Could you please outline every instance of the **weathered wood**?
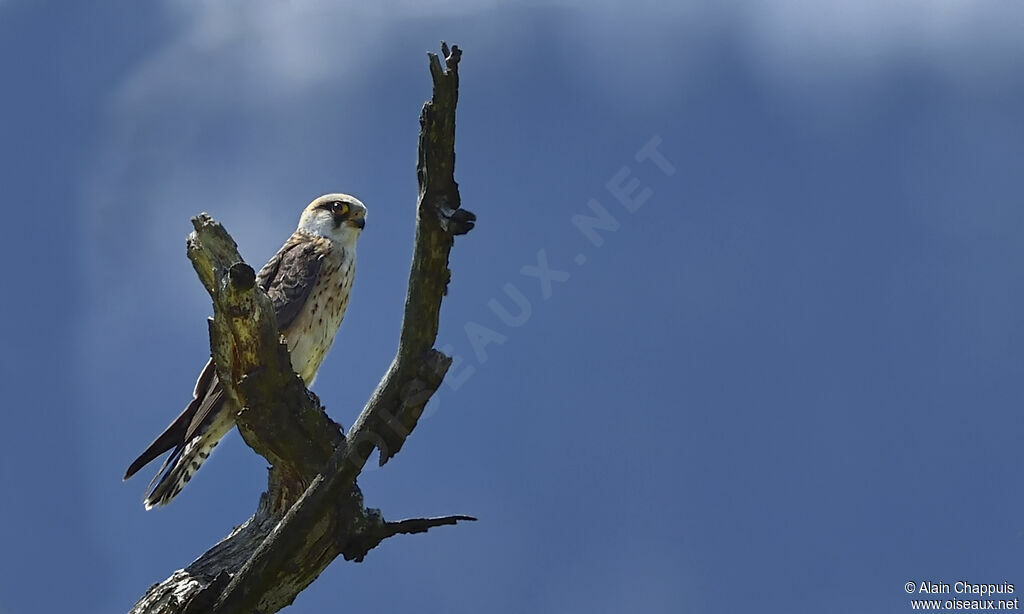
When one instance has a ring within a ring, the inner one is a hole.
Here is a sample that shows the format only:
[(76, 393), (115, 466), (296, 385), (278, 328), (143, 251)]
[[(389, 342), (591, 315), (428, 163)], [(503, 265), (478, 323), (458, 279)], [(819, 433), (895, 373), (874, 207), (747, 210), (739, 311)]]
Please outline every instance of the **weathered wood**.
[(210, 323), (211, 351), (222, 383), (242, 410), (236, 420), (246, 443), (271, 463), (268, 486), (253, 517), (187, 567), (149, 589), (133, 609), (132, 613), (273, 613), (290, 604), (338, 555), (358, 562), (386, 538), (474, 519), (464, 515), (387, 522), (379, 510), (365, 507), (356, 479), (374, 448), (380, 449), (381, 465), (400, 450), (452, 361), (435, 348), (440, 306), (450, 278), (448, 259), (454, 236), (470, 231), (476, 216), (460, 208), (460, 196), (454, 178), (454, 133), (460, 50), (442, 43), (444, 67), (437, 55), (429, 54), (434, 96), (422, 107), (417, 170), (419, 192), (414, 250), (399, 346), (394, 360), (347, 436), (328, 418), (315, 395), (307, 391), (292, 369), (267, 296), (255, 284), (255, 272), (242, 261), (234, 242), (222, 226), (204, 213), (193, 220), (195, 230), (188, 239), (188, 256), (213, 300), (214, 315)]

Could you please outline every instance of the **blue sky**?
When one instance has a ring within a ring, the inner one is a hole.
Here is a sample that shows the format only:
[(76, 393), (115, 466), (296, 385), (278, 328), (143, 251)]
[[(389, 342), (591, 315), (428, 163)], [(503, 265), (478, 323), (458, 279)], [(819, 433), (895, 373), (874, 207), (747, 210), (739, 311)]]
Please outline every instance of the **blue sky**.
[[(439, 339), (460, 361), (400, 456), (360, 479), (368, 502), (390, 518), (455, 513), (477, 515), (479, 523), (389, 540), (359, 565), (336, 560), (288, 611), (318, 613), (379, 606), (383, 593), (394, 611), (455, 612), (910, 611), (906, 581), (1014, 583), (1024, 591), (1024, 471), (1020, 459), (1024, 308), (1024, 77), (1024, 8), (1015, 2), (909, 1), (614, 3), (388, 2), (370, 10), (347, 2), (253, 1), (78, 4), (0, 0), (0, 72), (3, 76), (0, 170), (6, 205), (3, 382), (7, 419), (0, 433), (0, 613), (126, 611), (147, 587), (192, 560), (250, 514), (265, 483), (265, 465), (233, 433), (171, 507), (145, 513), (140, 502), (149, 473), (122, 484), (123, 469), (182, 408), (207, 354), (209, 301), (183, 253), (189, 217), (206, 210), (227, 225), (250, 264), (261, 265), (290, 233), (305, 203), (337, 189), (358, 195), (370, 210), (350, 311), (314, 388), (335, 419), (349, 426), (394, 354), (411, 250), (417, 112), (430, 91), (425, 54), (443, 38), (464, 47), (456, 167), (465, 206), (479, 215), (477, 229), (457, 242)], [(573, 223), (594, 201), (611, 219), (597, 246)], [(647, 202), (630, 212), (608, 188), (634, 181)], [(546, 287), (530, 271), (542, 256), (557, 276)], [(666, 164), (636, 157), (653, 138)]]

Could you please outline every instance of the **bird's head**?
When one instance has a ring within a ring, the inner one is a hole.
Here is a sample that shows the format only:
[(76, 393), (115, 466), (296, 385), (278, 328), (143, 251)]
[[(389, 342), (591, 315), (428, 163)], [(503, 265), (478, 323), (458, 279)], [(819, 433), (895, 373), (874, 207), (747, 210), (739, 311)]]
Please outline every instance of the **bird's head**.
[(365, 224), (366, 207), (358, 198), (342, 193), (334, 193), (321, 196), (312, 201), (302, 213), (297, 229), (312, 235), (331, 239), (347, 245), (354, 244)]

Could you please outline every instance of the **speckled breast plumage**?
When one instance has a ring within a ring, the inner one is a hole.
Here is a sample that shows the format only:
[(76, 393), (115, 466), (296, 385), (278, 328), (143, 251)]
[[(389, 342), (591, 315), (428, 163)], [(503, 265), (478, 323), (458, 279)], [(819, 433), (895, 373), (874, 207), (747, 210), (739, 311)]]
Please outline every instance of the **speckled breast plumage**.
[(355, 270), (355, 254), (336, 244), (327, 248), (319, 276), (302, 311), (286, 332), (286, 340), (288, 344), (293, 368), (308, 386), (312, 384), (318, 370), (332, 343), (346, 311)]

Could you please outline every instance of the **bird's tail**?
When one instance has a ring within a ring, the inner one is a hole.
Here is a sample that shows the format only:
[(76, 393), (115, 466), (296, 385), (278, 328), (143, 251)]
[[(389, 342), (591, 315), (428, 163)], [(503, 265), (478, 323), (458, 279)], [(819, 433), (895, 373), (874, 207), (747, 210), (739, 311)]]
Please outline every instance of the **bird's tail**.
[(161, 468), (154, 480), (158, 481), (143, 501), (147, 510), (168, 504), (174, 499), (208, 458), (221, 439), (234, 424), (229, 423), (219, 428), (214, 427), (189, 441), (184, 447), (174, 451)]

